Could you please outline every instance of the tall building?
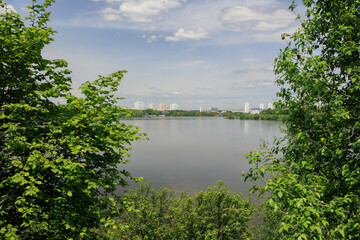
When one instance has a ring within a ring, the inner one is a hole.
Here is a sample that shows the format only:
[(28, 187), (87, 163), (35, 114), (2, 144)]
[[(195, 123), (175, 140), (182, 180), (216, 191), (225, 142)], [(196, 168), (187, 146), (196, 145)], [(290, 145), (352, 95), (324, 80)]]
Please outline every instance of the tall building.
[(268, 103), (268, 107), (267, 105), (268, 109), (274, 109), (273, 103), (269, 102), (271, 103)]
[(211, 107), (211, 111), (214, 112), (218, 112), (220, 110), (216, 107)]
[(145, 104), (141, 101), (136, 101), (134, 104), (134, 109), (140, 110), (144, 110), (145, 108)]
[(261, 111), (264, 110), (264, 103), (260, 103), (259, 109), (260, 107)]
[(155, 104), (154, 103), (150, 103), (148, 106), (148, 110), (149, 109), (155, 110)]
[(200, 112), (204, 112), (204, 107), (202, 106), (200, 106)]
[(179, 110), (179, 105), (177, 103), (174, 103), (170, 104), (170, 110)]
[(157, 109), (157, 110), (162, 111), (168, 110), (168, 108), (167, 104), (163, 103), (159, 103)]
[(259, 114), (261, 111), (261, 109), (259, 108), (253, 108), (250, 110), (250, 114)]
[(246, 102), (244, 108), (244, 113), (249, 113), (250, 111), (250, 106), (248, 102)]

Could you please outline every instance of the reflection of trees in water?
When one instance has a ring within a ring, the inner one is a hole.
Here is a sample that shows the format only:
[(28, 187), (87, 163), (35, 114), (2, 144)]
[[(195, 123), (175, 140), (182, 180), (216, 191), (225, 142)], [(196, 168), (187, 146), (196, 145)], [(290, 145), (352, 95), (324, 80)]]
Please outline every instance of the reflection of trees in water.
[(247, 136), (248, 136), (249, 132), (249, 121), (248, 120), (244, 120), (243, 122), (244, 128), (244, 135)]
[(167, 124), (165, 120), (163, 119), (160, 119), (156, 120), (158, 124), (157, 123), (158, 127), (158, 130), (161, 132), (165, 132), (167, 127)]

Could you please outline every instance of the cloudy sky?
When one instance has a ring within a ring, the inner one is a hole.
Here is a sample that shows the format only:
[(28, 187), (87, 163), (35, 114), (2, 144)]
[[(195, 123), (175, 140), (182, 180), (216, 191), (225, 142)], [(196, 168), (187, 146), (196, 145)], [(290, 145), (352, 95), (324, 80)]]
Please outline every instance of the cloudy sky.
[[(67, 60), (72, 74), (74, 93), (78, 94), (77, 89), (82, 83), (96, 79), (97, 75), (106, 75), (118, 70), (127, 70), (119, 91), (119, 96), (126, 97), (119, 104), (123, 106), (132, 107), (135, 101), (140, 100), (146, 104), (163, 102), (169, 104), (174, 102), (179, 104), (181, 109), (198, 109), (203, 106), (207, 109), (214, 107), (225, 109), (242, 109), (246, 101), (256, 108), (261, 102), (266, 104), (275, 98), (277, 88), (274, 84), (273, 62), (279, 51), (285, 44), (280, 37), (283, 32), (292, 33), (300, 24), (295, 19), (295, 14), (287, 10), (292, 0), (58, 0), (51, 8), (51, 26), (58, 32), (53, 43), (44, 50), (44, 55), (48, 58), (62, 58)], [(26, 5), (30, 4), (31, 0), (6, 0), (19, 14), (25, 14)], [(300, 14), (301, 6), (297, 10)]]

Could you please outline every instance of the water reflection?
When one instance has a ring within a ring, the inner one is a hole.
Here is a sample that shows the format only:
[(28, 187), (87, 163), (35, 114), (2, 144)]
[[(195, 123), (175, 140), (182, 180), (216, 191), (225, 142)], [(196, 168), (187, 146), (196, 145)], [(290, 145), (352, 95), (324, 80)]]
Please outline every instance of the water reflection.
[(154, 187), (165, 186), (177, 191), (186, 190), (191, 193), (203, 190), (209, 185), (215, 185), (218, 180), (223, 179), (231, 190), (246, 192), (250, 186), (243, 183), (241, 175), (243, 171), (247, 171), (249, 167), (244, 154), (248, 153), (250, 148), (258, 148), (261, 138), (271, 142), (274, 136), (281, 136), (279, 129), (280, 123), (273, 121), (235, 120), (230, 120), (219, 118), (164, 118), (156, 120), (126, 120), (125, 123), (139, 126), (141, 131), (148, 133), (149, 141), (133, 144), (131, 152), (130, 163), (124, 166), (135, 176), (142, 176), (146, 180), (152, 180)]
[(244, 135), (247, 136), (248, 136), (249, 130), (249, 120), (245, 120), (241, 121), (238, 121), (244, 125)]

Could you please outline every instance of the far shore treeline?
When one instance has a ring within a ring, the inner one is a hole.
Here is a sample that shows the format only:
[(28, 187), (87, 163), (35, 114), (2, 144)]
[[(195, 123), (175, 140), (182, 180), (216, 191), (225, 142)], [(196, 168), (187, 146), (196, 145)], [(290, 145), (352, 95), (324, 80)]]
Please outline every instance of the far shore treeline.
[(278, 120), (280, 121), (285, 119), (287, 115), (287, 110), (281, 109), (267, 109), (262, 111), (258, 114), (253, 114), (240, 112), (222, 111), (202, 111), (202, 112), (194, 110), (168, 110), (162, 111), (149, 109), (143, 110), (130, 109), (127, 113), (122, 115), (121, 118), (147, 118), (170, 117), (223, 117), (227, 119), (255, 120)]

